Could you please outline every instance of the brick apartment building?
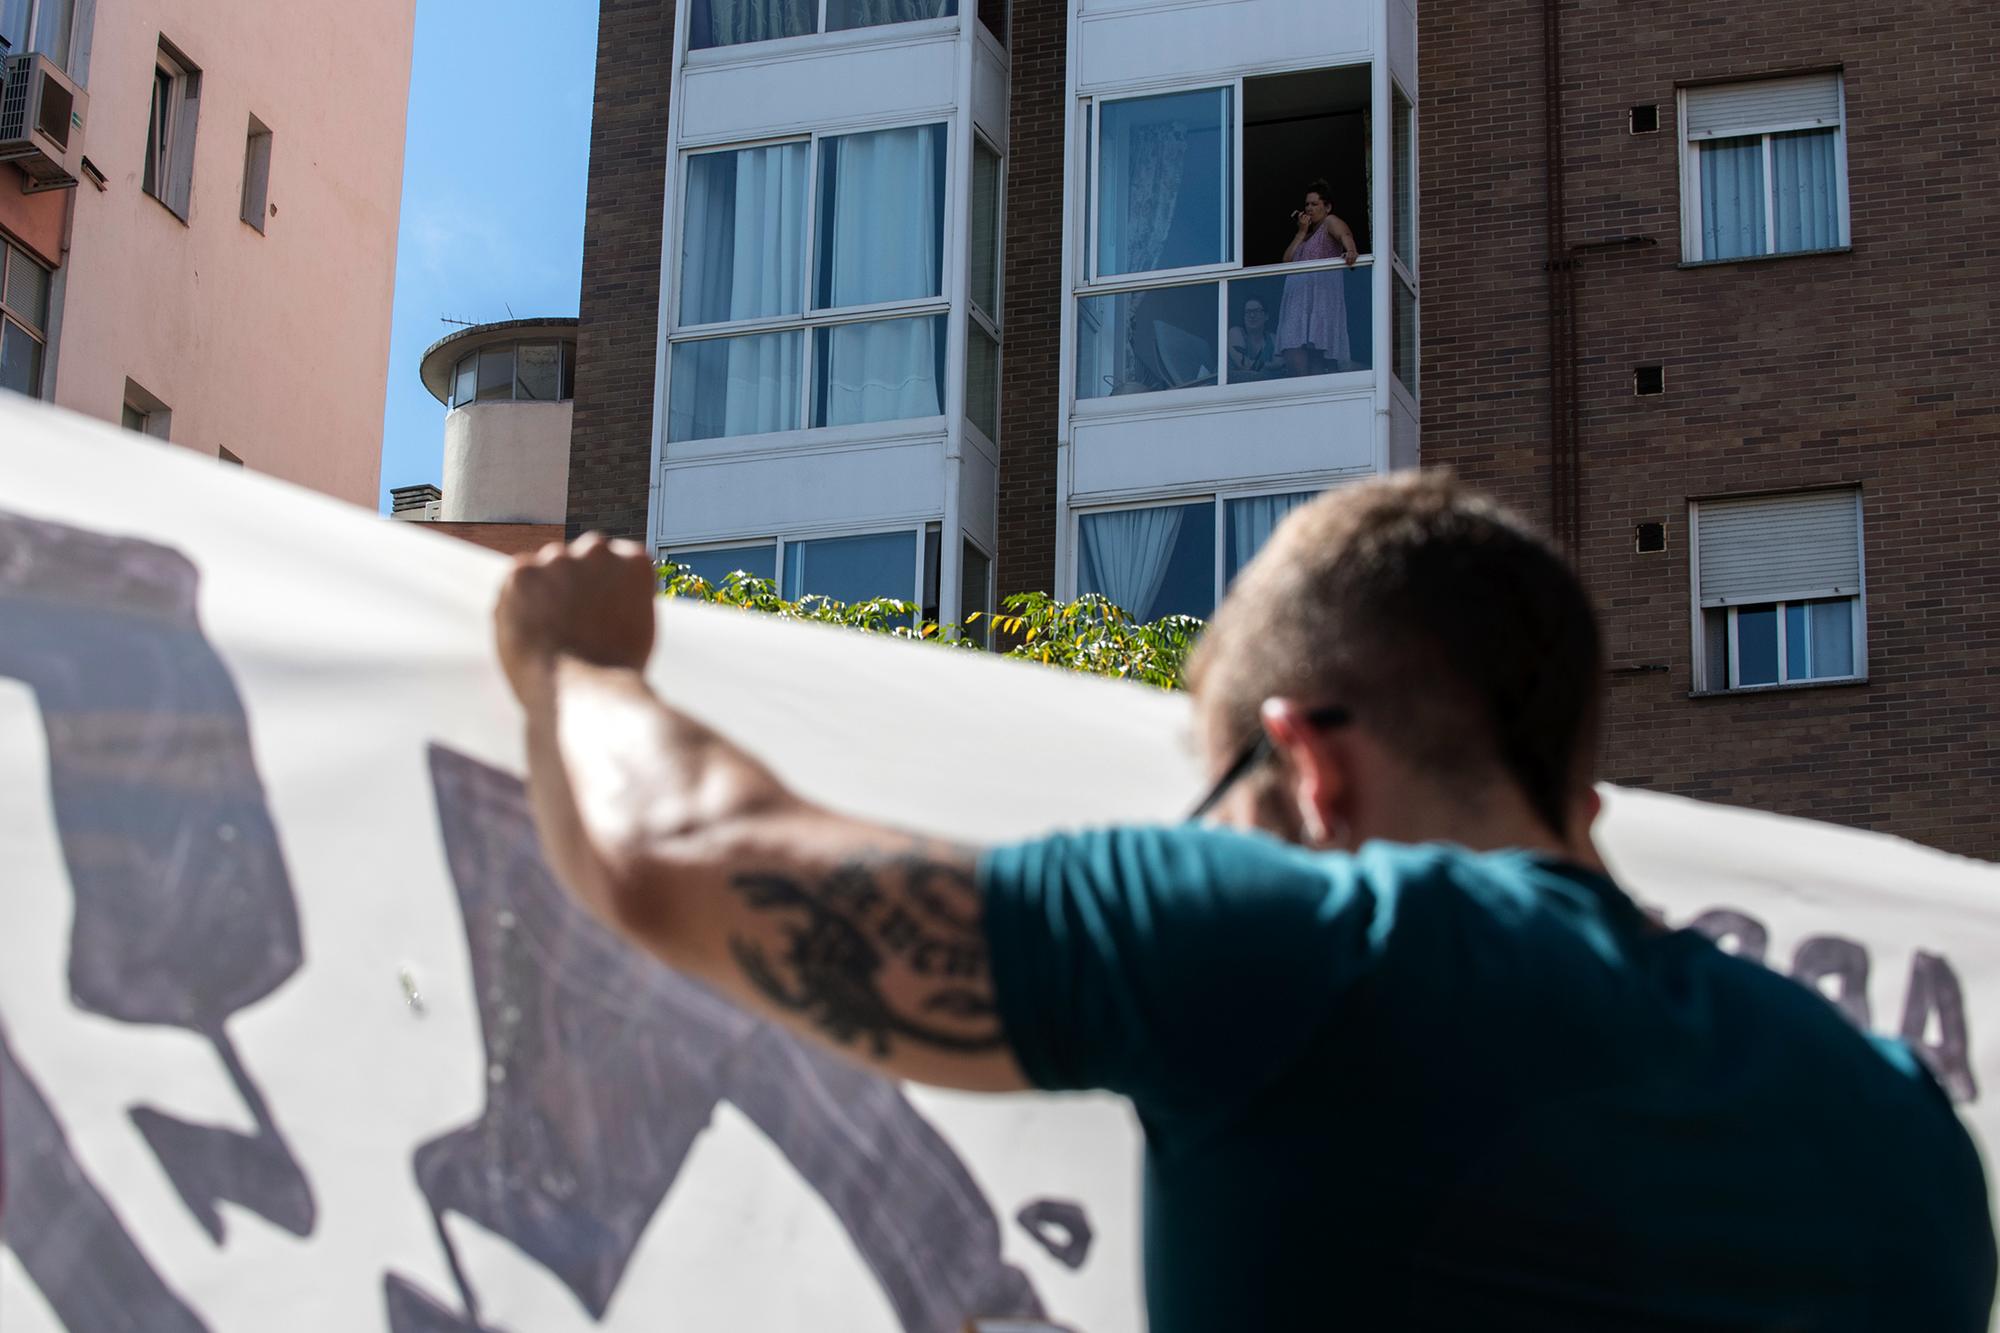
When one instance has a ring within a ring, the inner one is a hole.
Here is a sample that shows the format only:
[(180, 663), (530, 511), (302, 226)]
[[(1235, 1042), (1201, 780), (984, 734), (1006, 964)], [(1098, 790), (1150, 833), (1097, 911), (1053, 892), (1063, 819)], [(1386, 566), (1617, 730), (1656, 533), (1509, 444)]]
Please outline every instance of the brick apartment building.
[(1988, 215), (2000, 197), (2000, 35), (1980, 5), (1892, 6), (1878, 2), (1549, 6), (1515, 3), (1429, 5), (1422, 20), (1425, 306), (1422, 459), (1449, 467), (1549, 524), (1569, 545), (1604, 614), (1612, 672), (1604, 753), (1611, 780), (1886, 830), (1977, 856), (2000, 857), (2000, 650), (1992, 537), (2000, 498), (2000, 381), (1994, 376), (2000, 255)]
[[(1976, 365), (1991, 339), (1997, 246), (1976, 215), (1995, 192), (1994, 41), (1969, 7), (1786, 9), (1431, 3), (1421, 25), (1403, 0), (1067, 0), (739, 0), (603, 0), (567, 520), (638, 537), (707, 573), (750, 567), (797, 593), (910, 596), (951, 620), (1016, 590), (1103, 591), (1142, 614), (1206, 613), (1273, 522), (1313, 492), (1396, 467), (1447, 463), (1548, 525), (1573, 553), (1606, 613), (1613, 674), (1605, 761), (1614, 780), (1878, 827), (1972, 854), (2000, 855), (1990, 715), (2000, 679), (1977, 532), (1999, 492), (1995, 390)], [(1357, 254), (1286, 247), (1309, 183), (1349, 227)]]

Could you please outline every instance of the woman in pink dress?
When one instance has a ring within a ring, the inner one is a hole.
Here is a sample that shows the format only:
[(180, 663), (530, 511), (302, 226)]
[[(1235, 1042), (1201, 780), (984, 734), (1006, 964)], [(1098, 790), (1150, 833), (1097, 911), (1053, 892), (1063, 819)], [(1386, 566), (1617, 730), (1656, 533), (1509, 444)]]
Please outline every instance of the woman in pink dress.
[[(1351, 359), (1344, 294), (1345, 275), (1335, 270), (1323, 270), (1286, 277), (1277, 332), (1277, 344), (1291, 376), (1318, 374), (1339, 369)], [(1348, 225), (1331, 211), (1327, 201), (1331, 186), (1322, 178), (1307, 187), (1304, 208), (1294, 215), (1299, 231), (1284, 253), (1284, 262), (1329, 259), (1341, 253), (1351, 268), (1359, 257), (1354, 237)]]

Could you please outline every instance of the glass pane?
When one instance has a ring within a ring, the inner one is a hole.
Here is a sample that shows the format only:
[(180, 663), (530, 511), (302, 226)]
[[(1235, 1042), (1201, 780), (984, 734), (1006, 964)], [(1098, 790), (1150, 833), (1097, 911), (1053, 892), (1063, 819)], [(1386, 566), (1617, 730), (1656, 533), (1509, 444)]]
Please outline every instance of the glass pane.
[(1206, 283), (1087, 298), (1078, 301), (1077, 398), (1086, 399), (1218, 383), (1217, 329), (1219, 284)]
[(1729, 687), (1729, 666), (1728, 661), (1729, 639), (1728, 612), (1726, 608), (1705, 608), (1702, 612), (1702, 621), (1704, 674), (1700, 687), (1705, 690), (1722, 690)]
[(699, 49), (810, 34), (817, 30), (817, 0), (695, 0), (690, 23), (690, 49)]
[(821, 141), (820, 190), (818, 198), (816, 308), (836, 308), (939, 296), (942, 292), (943, 220), (946, 178), (944, 126), (928, 125), (836, 137)]
[(1787, 604), (1784, 608), (1785, 617), (1786, 657), (1785, 679), (1790, 680), (1810, 679), (1812, 673), (1809, 667), (1809, 637), (1806, 625), (1806, 608), (1804, 604)]
[(1836, 130), (1827, 129), (1778, 134), (1771, 138), (1775, 240), (1778, 253), (1822, 249), (1838, 246), (1840, 206), (1836, 157)]
[(988, 619), (991, 609), (989, 598), (991, 564), (987, 556), (968, 540), (963, 544), (959, 620), (966, 637), (990, 645), (990, 627)]
[(691, 571), (713, 585), (721, 585), (733, 571), (741, 571), (754, 577), (774, 582), (776, 571), (776, 549), (774, 544), (766, 543), (731, 547), (669, 553), (666, 559), (673, 563), (688, 566)]
[(38, 332), (46, 332), (51, 275), (20, 250), (6, 247), (4, 302), (9, 312)]
[(156, 67), (149, 122), (146, 159), (143, 166), (142, 188), (147, 193), (164, 200), (170, 172), (168, 159), (171, 148), (171, 121), (174, 101), (175, 79), (169, 71)]
[(957, 12), (956, 0), (827, 0), (826, 23), (830, 31), (954, 16)]
[(1234, 259), (1234, 211), (1232, 89), (1220, 88), (1103, 103), (1097, 159), (1097, 274), (1106, 276), (1226, 262)]
[(514, 350), (510, 344), (502, 347), (483, 349), (478, 355), (478, 373), (477, 400), (482, 402), (511, 400), (513, 393)]
[(936, 623), (941, 610), (942, 567), (942, 533), (940, 524), (928, 524), (924, 532), (924, 551), (919, 616), (922, 621)]
[(1144, 623), (1172, 613), (1208, 617), (1215, 604), (1214, 504), (1206, 502), (1084, 515), (1079, 521), (1078, 592), (1101, 594)]
[(1854, 602), (1846, 598), (1808, 603), (1811, 634), (1812, 677), (1822, 679), (1841, 678), (1856, 674), (1853, 639)]
[(464, 405), (474, 401), (477, 395), (478, 356), (474, 354), (459, 360), (455, 370), (452, 403), (454, 407)]
[(914, 601), (915, 587), (916, 532), (908, 531), (787, 543), (782, 595), (791, 600), (808, 595), (821, 595), (847, 604), (884, 596)]
[(565, 342), (562, 346), (561, 383), (559, 397), (563, 400), (571, 400), (574, 396), (575, 345)]
[(1776, 608), (1773, 604), (1752, 608), (1739, 608), (1736, 612), (1736, 635), (1737, 669), (1735, 684), (1741, 686), (1773, 684), (1779, 681)]
[(999, 430), (1000, 345), (977, 323), (968, 321), (966, 392), (966, 412), (968, 420), (991, 441), (997, 443)]
[(1372, 365), (1372, 270), (1342, 268), (1230, 281), (1228, 285), (1229, 314), (1227, 377), (1231, 384), (1367, 369)]
[(1393, 197), (1393, 235), (1394, 255), (1414, 274), (1416, 270), (1414, 183), (1414, 143), (1412, 106), (1397, 90), (1394, 96), (1394, 116), (1392, 125)]
[(970, 292), (973, 303), (997, 323), (999, 318), (999, 256), (1000, 158), (982, 142), (975, 141), (972, 168), (970, 222)]
[(677, 344), (672, 351), (668, 441), (684, 441), (792, 430), (800, 428), (802, 333), (782, 332)]
[(680, 323), (692, 325), (799, 313), (803, 302), (809, 144), (798, 142), (751, 149), (701, 154), (688, 158), (685, 214), (681, 236)]
[(1317, 492), (1308, 491), (1276, 495), (1232, 499), (1226, 503), (1225, 587), (1233, 582), (1241, 571), (1265, 544), (1278, 523), (1289, 513), (1316, 498)]
[(560, 346), (554, 343), (541, 344), (521, 344), (516, 351), (517, 398), (522, 401), (556, 402), (560, 392)]
[(12, 321), (0, 321), (0, 389), (10, 390), (31, 397), (38, 397), (41, 378), (42, 345)]
[(934, 416), (943, 412), (943, 358), (946, 345), (946, 321), (943, 315), (832, 326), (815, 331), (816, 356), (814, 426), (833, 426)]
[(1393, 374), (1414, 397), (1418, 391), (1418, 305), (1416, 295), (1398, 275), (1394, 280), (1393, 337)]
[(58, 65), (68, 70), (70, 58), (70, 40), (72, 25), (73, 0), (42, 0), (41, 12), (37, 21), (34, 49), (47, 55)]
[(31, 0), (0, 0), (0, 38), (8, 42), (9, 54), (18, 54), (26, 49), (31, 6)]
[(1765, 189), (1762, 140), (1760, 136), (1705, 141), (1698, 146), (1702, 213), (1702, 259), (1725, 259), (1765, 253)]

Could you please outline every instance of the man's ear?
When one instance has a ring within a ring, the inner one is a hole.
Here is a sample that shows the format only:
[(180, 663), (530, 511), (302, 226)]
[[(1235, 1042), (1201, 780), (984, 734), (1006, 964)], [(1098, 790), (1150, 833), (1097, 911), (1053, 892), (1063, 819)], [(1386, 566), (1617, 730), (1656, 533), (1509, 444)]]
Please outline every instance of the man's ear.
[(1260, 710), (1260, 719), (1283, 771), (1280, 780), (1286, 784), (1285, 798), (1296, 808), (1299, 827), (1306, 845), (1323, 847), (1340, 844), (1351, 821), (1344, 814), (1350, 791), (1347, 773), (1325, 730), (1312, 724), (1304, 707), (1290, 699), (1274, 698), (1265, 701)]

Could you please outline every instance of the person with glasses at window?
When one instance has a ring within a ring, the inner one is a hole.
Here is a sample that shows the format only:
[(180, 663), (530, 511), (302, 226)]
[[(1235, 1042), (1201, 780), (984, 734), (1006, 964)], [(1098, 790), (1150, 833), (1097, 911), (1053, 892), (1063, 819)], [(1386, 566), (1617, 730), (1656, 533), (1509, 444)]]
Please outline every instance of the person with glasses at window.
[[(1345, 275), (1335, 270), (1319, 270), (1286, 277), (1277, 330), (1278, 345), (1291, 375), (1321, 374), (1345, 368), (1352, 360), (1345, 296)], [(1323, 177), (1307, 186), (1303, 207), (1292, 215), (1298, 232), (1284, 252), (1284, 263), (1330, 259), (1339, 254), (1351, 269), (1359, 255), (1351, 228), (1330, 210), (1331, 187)]]
[(742, 1004), (887, 1076), (977, 1091), (1106, 1089), (1131, 1099), (1145, 1132), (1145, 1292), (1153, 1333), (1291, 1329), (1893, 1329), (1984, 1333), (1994, 1293), (1995, 1245), (1980, 1155), (1941, 1090), (1908, 1048), (1857, 1032), (1823, 996), (1650, 917), (1603, 872), (1589, 842), (1603, 653), (1589, 600), (1561, 555), (1521, 523), (1443, 476), (1408, 473), (1340, 488), (1291, 514), (1237, 581), (1197, 651), (1190, 678), (1214, 787), (1188, 825), (1070, 833), (982, 851), (916, 838), (811, 804), (748, 754), (653, 696), (641, 674), (654, 642), (654, 570), (644, 550), (591, 537), (516, 563), (496, 611), (500, 659), (526, 713), (531, 791), (543, 848), (568, 888), (628, 938)]
[(1230, 382), (1250, 382), (1276, 377), (1283, 373), (1275, 335), (1262, 299), (1252, 296), (1244, 301), (1241, 312), (1241, 323), (1230, 328), (1228, 338)]

